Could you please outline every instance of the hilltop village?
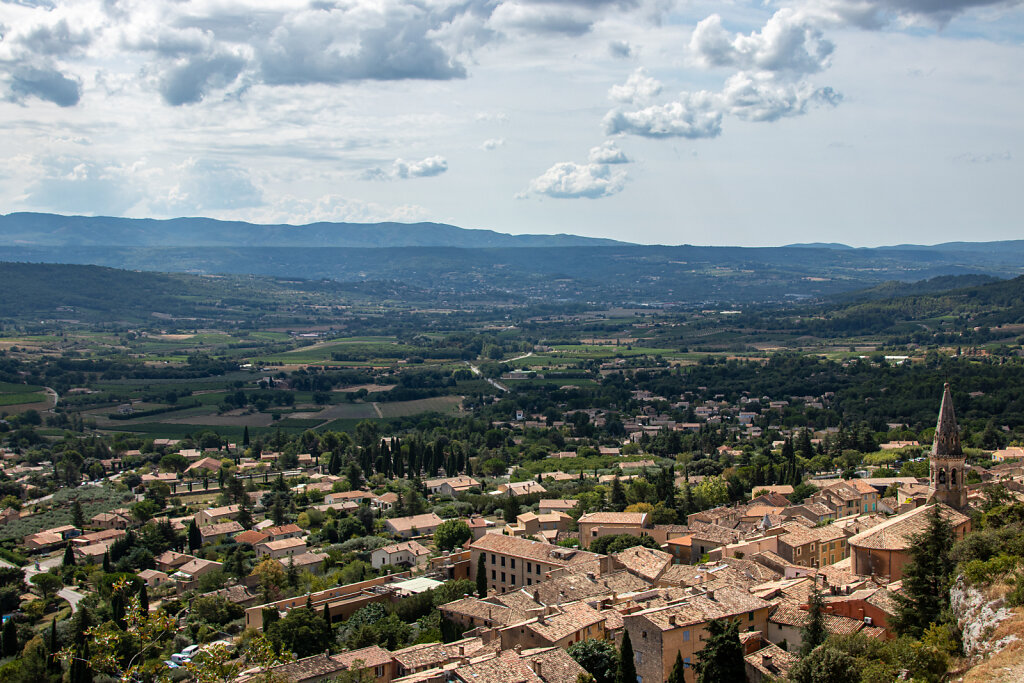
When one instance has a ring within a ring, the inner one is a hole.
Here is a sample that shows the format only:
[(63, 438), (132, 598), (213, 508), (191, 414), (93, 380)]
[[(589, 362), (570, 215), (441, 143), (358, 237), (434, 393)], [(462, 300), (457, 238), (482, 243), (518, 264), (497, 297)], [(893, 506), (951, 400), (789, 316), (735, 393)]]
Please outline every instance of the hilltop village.
[[(381, 435), (364, 423), (352, 438), (331, 433), (279, 443), (201, 444), (162, 439), (93, 460), (90, 481), (31, 501), (8, 495), (0, 521), (8, 531), (44, 520), (62, 505), (71, 522), (37, 529), (4, 550), (4, 608), (3, 651), (62, 655), (79, 680), (168, 674), (172, 680), (190, 680), (215, 661), (227, 673), (217, 680), (351, 680), (407, 683), (614, 680), (628, 656), (638, 681), (695, 681), (719, 624), (734, 624), (746, 681), (783, 679), (801, 659), (810, 622), (820, 624), (822, 638), (855, 636), (883, 643), (895, 638), (904, 578), (915, 545), (938, 514), (956, 541), (969, 534), (979, 511), (991, 509), (994, 489), (1005, 506), (1024, 496), (1022, 449), (1010, 447), (987, 453), (987, 468), (968, 465), (948, 383), (930, 445), (908, 439), (879, 444), (881, 451), (897, 454), (887, 466), (801, 475), (793, 465), (801, 449), (828, 449), (833, 441), (859, 437), (835, 431), (769, 429), (782, 435), (768, 478), (792, 483), (756, 483), (742, 500), (731, 500), (729, 480), (717, 474), (692, 474), (702, 461), (681, 465), (654, 453), (653, 442), (694, 429), (705, 434), (726, 416), (740, 437), (760, 436), (760, 426), (791, 401), (745, 398), (733, 407), (719, 399), (678, 406), (698, 422), (679, 422), (648, 407), (622, 423), (621, 445), (589, 447), (574, 439), (530, 462), (543, 470), (534, 475), (469, 458), (452, 447)], [(149, 632), (154, 652), (145, 666), (91, 656), (83, 634), (99, 635), (106, 627), (138, 640)], [(520, 413), (513, 422), (493, 423), (486, 439), (515, 440), (527, 430), (603, 424), (602, 411), (569, 411), (561, 421)], [(30, 489), (39, 476), (71, 477), (67, 467), (29, 462), (10, 448), (4, 452), (5, 481)], [(716, 448), (717, 462), (745, 458), (741, 438)], [(813, 407), (830, 395), (791, 398)], [(637, 401), (661, 400), (646, 392), (633, 392)], [(157, 614), (169, 620), (154, 636)], [(253, 655), (262, 643), (270, 657)]]

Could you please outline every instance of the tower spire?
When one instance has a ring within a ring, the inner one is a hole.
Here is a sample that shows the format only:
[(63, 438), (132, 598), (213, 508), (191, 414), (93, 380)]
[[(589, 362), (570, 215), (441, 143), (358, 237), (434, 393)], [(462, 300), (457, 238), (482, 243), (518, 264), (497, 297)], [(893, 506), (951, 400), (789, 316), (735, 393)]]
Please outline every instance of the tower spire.
[(944, 386), (944, 391), (941, 403), (931, 454), (935, 456), (962, 456), (963, 452), (961, 446), (958, 427), (954, 411), (953, 400), (951, 396), (950, 385), (947, 381)]

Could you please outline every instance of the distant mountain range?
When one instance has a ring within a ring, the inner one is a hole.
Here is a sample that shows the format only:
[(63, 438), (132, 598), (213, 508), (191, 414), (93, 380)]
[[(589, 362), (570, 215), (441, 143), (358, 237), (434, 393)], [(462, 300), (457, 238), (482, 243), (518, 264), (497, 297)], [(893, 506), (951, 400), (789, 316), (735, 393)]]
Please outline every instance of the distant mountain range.
[(180, 218), (165, 220), (53, 215), (42, 213), (14, 213), (0, 216), (0, 245), (30, 247), (77, 246), (162, 247), (336, 247), (363, 248), (402, 247), (456, 247), (467, 248), (608, 246), (628, 244), (613, 240), (565, 235), (512, 235), (486, 230), (467, 229), (445, 224), (427, 222), (408, 224), (390, 222), (365, 224), (324, 222), (301, 225), (263, 225), (237, 221), (223, 221), (206, 218)]
[[(363, 224), (319, 223), (306, 226), (268, 226), (194, 218), (167, 220), (69, 217), (21, 212), (0, 217), (0, 261), (97, 265), (132, 270), (210, 274), (242, 274), (354, 283), (389, 282), (446, 301), (645, 303), (691, 305), (790, 302), (879, 287), (852, 298), (868, 299), (935, 291), (939, 287), (977, 285), (991, 278), (1009, 278), (1024, 274), (1024, 241), (862, 248), (826, 244), (760, 248), (680, 246), (646, 246), (567, 235), (512, 235), (440, 224)], [(950, 276), (963, 276), (960, 281), (932, 283), (904, 291), (896, 284)]]

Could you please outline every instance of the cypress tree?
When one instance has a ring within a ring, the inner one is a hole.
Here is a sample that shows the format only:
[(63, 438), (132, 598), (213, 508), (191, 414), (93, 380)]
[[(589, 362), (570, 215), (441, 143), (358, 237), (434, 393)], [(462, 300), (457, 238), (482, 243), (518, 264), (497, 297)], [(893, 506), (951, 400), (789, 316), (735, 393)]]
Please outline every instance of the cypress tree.
[(243, 447), (247, 448), (250, 444), (250, 437), (249, 433), (248, 426), (245, 426), (243, 432), (243, 437), (242, 441)]
[(666, 683), (685, 683), (685, 666), (681, 654), (681, 652), (677, 651), (677, 656), (675, 662)]
[(76, 528), (81, 529), (85, 524), (84, 514), (80, 503), (76, 498), (72, 504), (72, 523)]
[(193, 517), (188, 528), (188, 542), (189, 550), (193, 552), (200, 548), (202, 544), (201, 534), (194, 518)]
[(76, 626), (73, 644), (73, 658), (69, 667), (69, 683), (92, 683), (92, 672), (88, 661), (90, 656), (88, 629), (92, 626), (90, 613), (87, 608), (81, 606), (76, 616)]
[(103, 556), (102, 566), (104, 573), (111, 573), (111, 562), (110, 557), (109, 550), (106, 550)]
[(139, 595), (140, 605), (143, 615), (148, 614), (149, 610), (149, 602), (147, 586), (145, 583), (142, 583), (140, 588)]
[(63, 556), (62, 567), (71, 567), (76, 565), (76, 563), (72, 547), (69, 542), (65, 547), (64, 558)]
[(802, 640), (801, 651), (801, 656), (806, 656), (819, 645), (824, 642), (828, 635), (824, 622), (824, 601), (816, 583), (809, 596), (809, 607), (807, 620), (801, 631)]
[(637, 677), (634, 658), (634, 654), (628, 630), (624, 629), (622, 641), (619, 653), (618, 662), (615, 679), (615, 683), (636, 683)]
[(16, 625), (14, 621), (13, 615), (10, 615), (3, 625), (2, 634), (2, 644), (0, 644), (0, 651), (3, 657), (8, 657), (15, 656), (18, 651), (17, 632)]
[(743, 649), (738, 637), (739, 627), (738, 623), (727, 619), (715, 619), (708, 623), (707, 629), (709, 634), (705, 646), (698, 654), (699, 660), (695, 667), (697, 671), (697, 683), (718, 683), (724, 681), (745, 681), (745, 666)]
[(479, 598), (482, 599), (486, 598), (487, 594), (486, 560), (486, 553), (481, 552), (478, 559), (476, 577), (476, 587)]
[(898, 634), (908, 634), (918, 638), (934, 622), (938, 622), (943, 611), (949, 608), (949, 586), (955, 565), (950, 553), (954, 540), (953, 528), (949, 521), (941, 515), (939, 506), (935, 503), (927, 513), (928, 524), (924, 531), (913, 538), (910, 550), (911, 562), (903, 568), (903, 592), (895, 594), (897, 609), (893, 626)]
[(330, 626), (332, 625), (332, 619), (329, 607), (329, 603), (325, 603), (323, 610), (323, 618), (326, 623)]
[(51, 621), (51, 627), (48, 642), (48, 651), (50, 656), (48, 658), (48, 667), (52, 672), (60, 669), (60, 663), (57, 654), (59, 650), (58, 644), (56, 622), (56, 616)]

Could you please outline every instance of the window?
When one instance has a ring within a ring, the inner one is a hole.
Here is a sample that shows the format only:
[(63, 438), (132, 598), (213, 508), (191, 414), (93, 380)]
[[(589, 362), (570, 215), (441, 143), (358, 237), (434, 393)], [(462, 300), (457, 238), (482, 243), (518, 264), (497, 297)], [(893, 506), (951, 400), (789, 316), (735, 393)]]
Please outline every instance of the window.
[(751, 610), (748, 614), (748, 621), (753, 621), (755, 617), (755, 613), (752, 611)]
[(592, 530), (592, 537), (597, 537), (598, 533), (597, 530)]
[(684, 630), (683, 633), (683, 641), (687, 643), (690, 639), (690, 631), (688, 630)]
[(511, 558), (510, 561), (512, 570), (513, 569), (515, 569), (515, 558)]
[(501, 575), (501, 579), (502, 583), (505, 583), (506, 581), (506, 576), (505, 572), (502, 572)]
[(638, 652), (635, 653), (635, 658), (636, 664), (641, 664), (642, 662), (642, 653), (638, 651)]
[(496, 580), (496, 570), (493, 570), (492, 568), (491, 576), (492, 580)]
[(375, 677), (379, 678), (383, 676), (384, 674), (384, 667), (383, 665), (379, 665), (375, 667)]
[(691, 667), (691, 662), (690, 657), (686, 657), (685, 659), (684, 657), (684, 669), (687, 669)]
[(506, 559), (503, 555), (500, 560), (500, 564), (503, 568), (506, 564)]
[(646, 639), (647, 637), (647, 633), (646, 631), (642, 631), (642, 639)]
[(532, 578), (527, 578), (527, 585), (532, 585)]
[(541, 565), (537, 564), (538, 565), (535, 565), (536, 570), (536, 574), (540, 575), (541, 573)]
[(528, 562), (527, 561), (526, 568), (527, 573), (533, 572), (532, 571), (532, 563)]
[(495, 554), (492, 553), (491, 556), (491, 564), (495, 564), (496, 562), (496, 558)]

